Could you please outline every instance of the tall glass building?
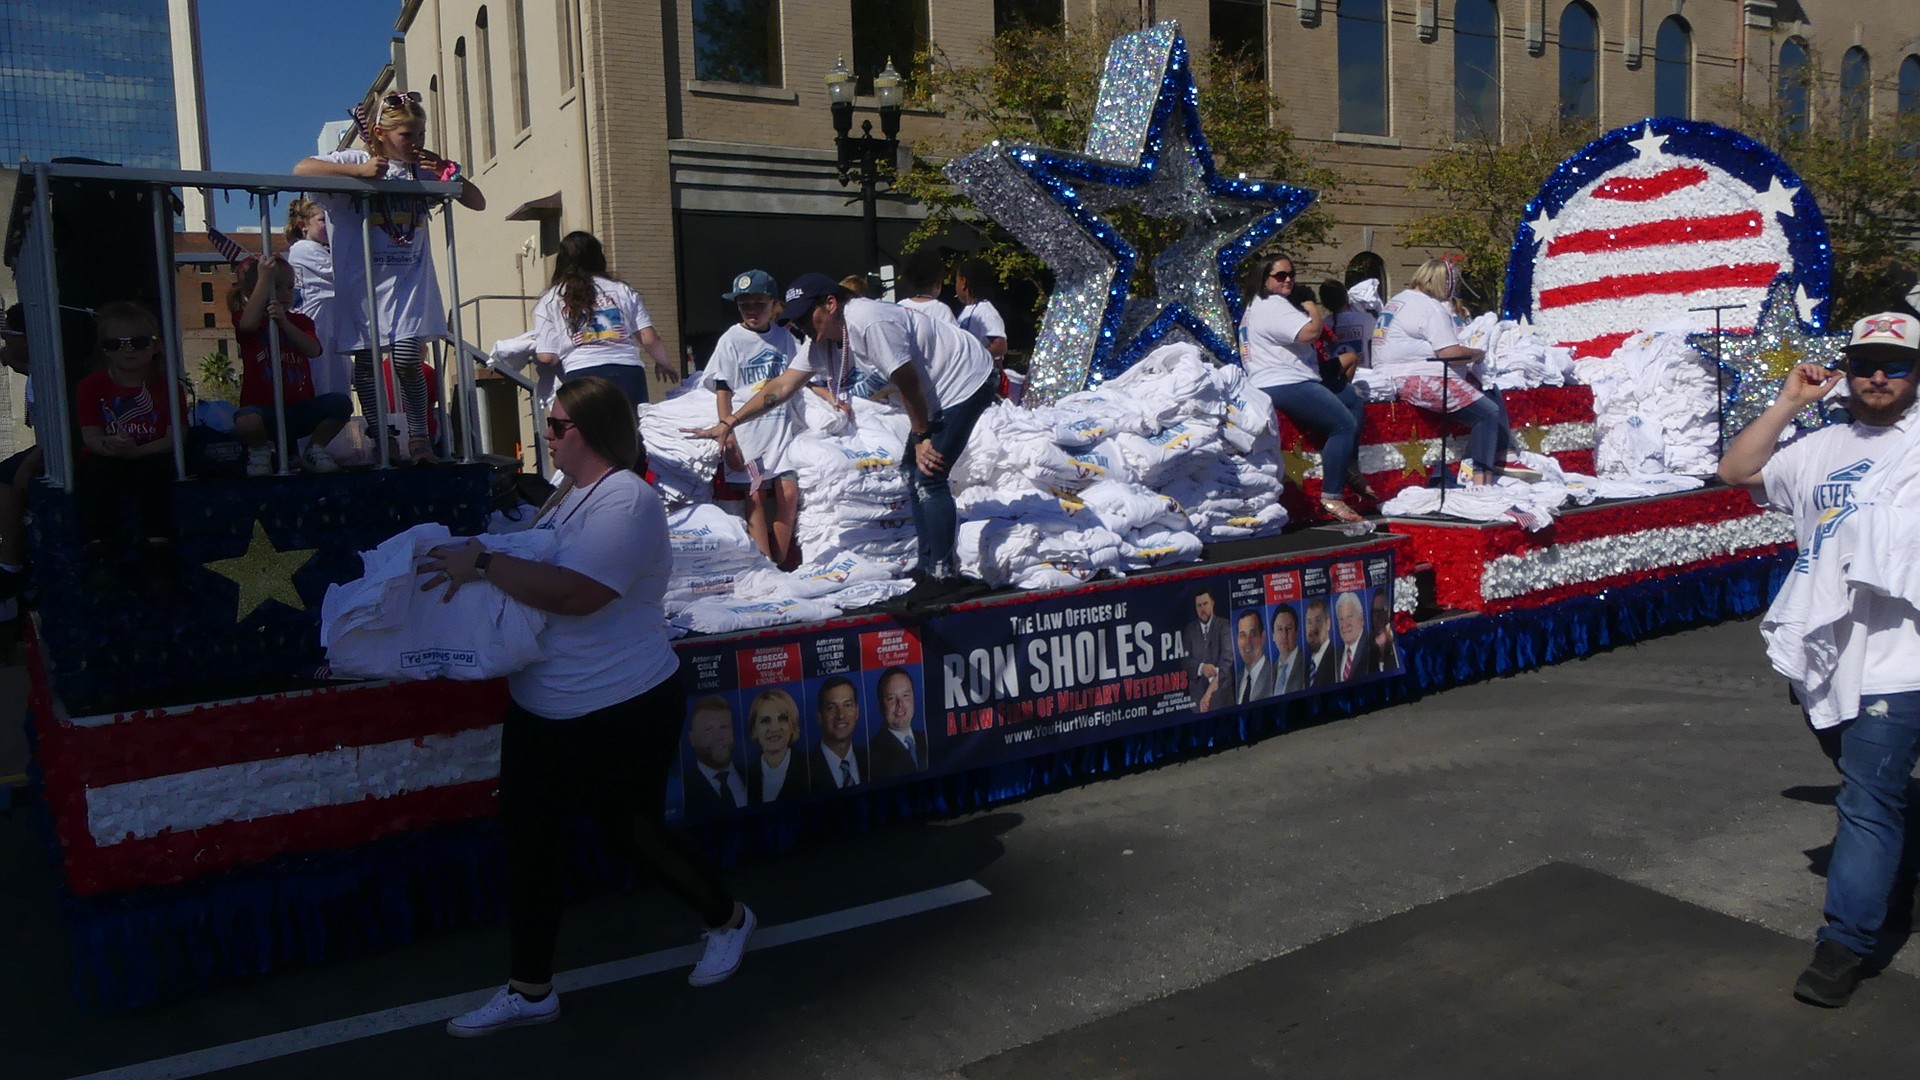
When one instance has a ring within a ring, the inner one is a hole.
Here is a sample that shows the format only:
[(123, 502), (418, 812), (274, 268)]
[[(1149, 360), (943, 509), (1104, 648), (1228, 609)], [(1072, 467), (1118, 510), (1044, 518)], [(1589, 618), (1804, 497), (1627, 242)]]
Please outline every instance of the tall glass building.
[(134, 167), (178, 168), (182, 165), (169, 0), (0, 0), (0, 166), (17, 167), (22, 157), (40, 161), (77, 155)]

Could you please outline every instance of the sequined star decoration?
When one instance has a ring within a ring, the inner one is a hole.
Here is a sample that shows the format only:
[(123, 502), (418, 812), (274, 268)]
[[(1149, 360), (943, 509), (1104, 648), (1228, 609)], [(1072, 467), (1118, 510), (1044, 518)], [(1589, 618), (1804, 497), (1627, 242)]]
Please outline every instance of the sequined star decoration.
[(1420, 477), (1425, 475), (1427, 468), (1427, 457), (1429, 446), (1425, 440), (1415, 439), (1394, 444), (1402, 458), (1403, 475), (1409, 477)]
[[(1240, 262), (1311, 205), (1315, 193), (1280, 183), (1219, 176), (1202, 130), (1195, 85), (1177, 23), (1170, 21), (1116, 39), (1111, 46), (1083, 153), (996, 142), (948, 164), (944, 172), (979, 208), (1043, 260), (1056, 280), (1029, 362), (1026, 401), (1042, 405), (1114, 376), (1162, 342), (1191, 341), (1226, 363), (1236, 360), (1236, 327), (1243, 308), (1235, 278)], [(1104, 213), (1121, 206), (1181, 224), (1183, 234), (1151, 261), (1152, 290), (1145, 291), (1140, 252)]]
[[(1771, 286), (1755, 330), (1747, 334), (1693, 334), (1688, 341), (1703, 354), (1715, 360), (1724, 373), (1723, 424), (1729, 435), (1751, 423), (1775, 400), (1787, 376), (1799, 363), (1812, 363), (1831, 368), (1840, 366), (1849, 334), (1825, 334), (1801, 321), (1799, 304), (1793, 284), (1783, 275)], [(1827, 423), (1825, 402), (1805, 408), (1794, 420), (1801, 429), (1815, 429)]]
[(1314, 457), (1296, 450), (1283, 450), (1281, 454), (1285, 473), (1292, 484), (1297, 487), (1303, 486), (1304, 482), (1319, 464)]
[(264, 603), (276, 600), (296, 610), (305, 610), (305, 605), (291, 579), (313, 556), (317, 549), (282, 551), (275, 548), (262, 523), (256, 520), (246, 552), (241, 556), (205, 563), (206, 568), (233, 581), (239, 586), (236, 622), (243, 621)]
[(1541, 454), (1548, 434), (1547, 429), (1537, 424), (1529, 423), (1518, 429), (1515, 434), (1531, 453)]

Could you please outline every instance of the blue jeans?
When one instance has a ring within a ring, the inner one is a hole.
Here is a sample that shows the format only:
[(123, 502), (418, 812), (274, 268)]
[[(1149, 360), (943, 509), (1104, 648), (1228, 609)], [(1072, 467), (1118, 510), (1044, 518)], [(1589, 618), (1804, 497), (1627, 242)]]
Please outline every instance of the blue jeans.
[(949, 470), (965, 447), (980, 416), (997, 397), (997, 379), (989, 378), (973, 395), (957, 405), (943, 408), (939, 417), (932, 421), (928, 440), (945, 460), (948, 469), (936, 474), (922, 473), (911, 445), (907, 450), (902, 465), (911, 499), (911, 511), (917, 535), (918, 573), (944, 580), (958, 575), (954, 560), (957, 514), (949, 483)]
[(1838, 822), (1828, 874), (1824, 913), (1827, 921), (1815, 936), (1837, 943), (1862, 956), (1874, 953), (1896, 889), (1904, 894), (1917, 868), (1911, 847), (1920, 837), (1908, 828), (1920, 806), (1920, 786), (1911, 775), (1920, 756), (1920, 691), (1881, 695), (1862, 694), (1860, 714), (1843, 726), (1818, 732), (1822, 747), (1835, 761), (1843, 780), (1836, 802)]
[(1498, 390), (1486, 388), (1481, 399), (1471, 405), (1448, 412), (1445, 418), (1469, 426), (1468, 457), (1478, 469), (1496, 470), (1505, 462), (1511, 447), (1511, 423)]
[(648, 368), (642, 365), (616, 364), (603, 364), (561, 374), (559, 380), (562, 384), (590, 376), (598, 376), (612, 382), (623, 391), (634, 405), (648, 403)]
[(1323, 383), (1315, 381), (1261, 388), (1277, 409), (1298, 426), (1325, 434), (1322, 455), (1322, 494), (1326, 499), (1343, 497), (1349, 471), (1356, 459), (1359, 434), (1364, 413), (1364, 403), (1350, 383), (1335, 393)]

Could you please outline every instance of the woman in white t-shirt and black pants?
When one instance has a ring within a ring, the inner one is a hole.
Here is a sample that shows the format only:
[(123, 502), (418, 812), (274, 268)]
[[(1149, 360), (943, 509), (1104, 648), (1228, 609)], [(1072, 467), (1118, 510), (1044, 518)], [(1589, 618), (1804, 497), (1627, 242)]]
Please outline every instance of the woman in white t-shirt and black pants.
[(1474, 484), (1487, 484), (1498, 472), (1529, 480), (1539, 479), (1540, 473), (1508, 459), (1512, 442), (1511, 424), (1497, 388), (1480, 386), (1470, 370), (1485, 354), (1460, 342), (1452, 305), (1459, 288), (1459, 271), (1453, 262), (1430, 258), (1414, 273), (1409, 288), (1395, 295), (1378, 314), (1370, 363), (1375, 372), (1392, 377), (1397, 399), (1469, 427), (1468, 454)]
[(669, 361), (667, 348), (655, 330), (641, 297), (629, 285), (610, 277), (603, 248), (597, 238), (583, 230), (568, 233), (559, 244), (551, 286), (536, 305), (534, 313), (535, 354), (540, 363), (559, 366), (562, 384), (592, 375), (606, 378), (622, 389), (636, 406), (648, 402), (647, 372), (639, 351), (644, 347), (661, 377), (678, 382), (679, 374)]
[(506, 842), (510, 980), (484, 1005), (448, 1022), (449, 1034), (466, 1038), (558, 1018), (559, 1004), (552, 986), (554, 950), (566, 888), (563, 840), (576, 798), (593, 811), (605, 843), (655, 873), (669, 892), (695, 911), (707, 928), (705, 954), (688, 979), (695, 987), (720, 982), (735, 972), (756, 922), (698, 850), (664, 822), (666, 789), (686, 713), (686, 692), (668, 636), (663, 601), (672, 564), (665, 513), (657, 492), (634, 470), (641, 451), (632, 401), (609, 380), (586, 376), (560, 386), (548, 422), (553, 461), (567, 479), (538, 517), (535, 528), (553, 530), (558, 545), (551, 563), (488, 553), (477, 540), (435, 549), (420, 568), (427, 589), (489, 586), (551, 615), (538, 640), (548, 658), (508, 677), (511, 702), (500, 736), (499, 806)]
[[(1343, 498), (1355, 462), (1364, 404), (1349, 383), (1334, 391), (1322, 379), (1315, 341), (1326, 332), (1330, 315), (1311, 299), (1298, 306), (1293, 302), (1294, 265), (1287, 257), (1264, 260), (1254, 294), (1239, 325), (1241, 359), (1249, 380), (1271, 399), (1275, 407), (1298, 427), (1325, 434), (1322, 456), (1322, 504), (1327, 513), (1342, 523), (1362, 520)], [(1345, 352), (1340, 357), (1350, 371), (1359, 356)]]

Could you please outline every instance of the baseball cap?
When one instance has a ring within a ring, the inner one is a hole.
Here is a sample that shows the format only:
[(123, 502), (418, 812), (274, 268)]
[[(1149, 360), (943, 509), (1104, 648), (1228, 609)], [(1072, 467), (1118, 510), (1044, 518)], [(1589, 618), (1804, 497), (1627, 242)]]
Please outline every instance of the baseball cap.
[(842, 289), (838, 282), (822, 273), (810, 272), (799, 276), (790, 283), (783, 297), (782, 322), (798, 329), (803, 335), (810, 332), (810, 313), (817, 301), (828, 296), (836, 295)]
[(1920, 360), (1920, 320), (1911, 315), (1899, 312), (1884, 312), (1866, 317), (1855, 322), (1849, 342), (1842, 350), (1847, 357), (1888, 362), (1913, 363)]
[(736, 275), (732, 281), (732, 290), (722, 295), (724, 300), (734, 301), (745, 295), (763, 295), (774, 298), (779, 295), (776, 282), (770, 274), (762, 270), (752, 269)]

